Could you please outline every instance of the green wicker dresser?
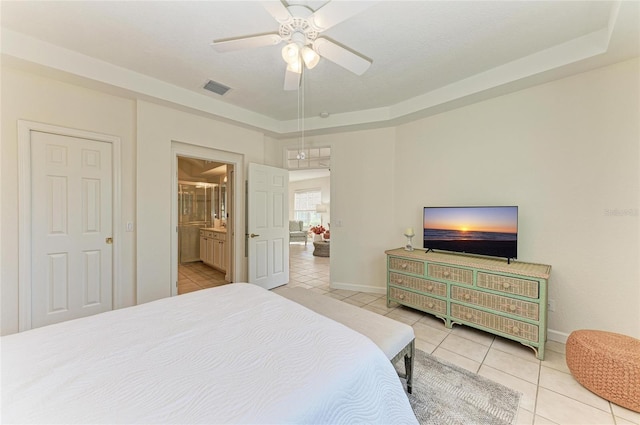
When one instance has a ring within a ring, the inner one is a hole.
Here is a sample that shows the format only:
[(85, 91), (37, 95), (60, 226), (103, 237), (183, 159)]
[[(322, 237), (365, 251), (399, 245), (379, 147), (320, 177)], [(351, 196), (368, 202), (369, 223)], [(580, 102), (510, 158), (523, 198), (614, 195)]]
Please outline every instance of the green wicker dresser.
[(402, 248), (387, 251), (387, 304), (394, 302), (432, 314), (444, 320), (445, 326), (451, 328), (453, 324), (462, 324), (517, 341), (533, 349), (538, 359), (543, 360), (547, 328), (547, 290), (551, 266), (547, 265), (512, 261), (510, 265), (503, 259), (480, 257), (470, 255), (436, 252), (426, 253), (422, 250), (407, 251)]

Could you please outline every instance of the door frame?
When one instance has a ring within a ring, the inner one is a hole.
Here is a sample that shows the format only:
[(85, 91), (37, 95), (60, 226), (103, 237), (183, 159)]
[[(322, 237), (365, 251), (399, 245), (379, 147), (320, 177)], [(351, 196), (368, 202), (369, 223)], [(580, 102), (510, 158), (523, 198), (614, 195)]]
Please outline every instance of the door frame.
[(18, 330), (21, 332), (32, 328), (31, 316), (32, 312), (31, 293), (32, 288), (31, 275), (31, 227), (32, 223), (31, 212), (31, 133), (32, 131), (109, 143), (112, 145), (112, 230), (113, 234), (112, 263), (112, 309), (120, 307), (121, 279), (120, 243), (121, 233), (121, 139), (115, 136), (59, 126), (24, 120), (18, 120), (17, 124), (18, 136), (18, 227), (19, 231), (18, 254)]
[(171, 140), (171, 224), (170, 228), (171, 252), (171, 265), (170, 296), (178, 295), (177, 291), (178, 273), (178, 188), (178, 157), (187, 157), (214, 161), (233, 165), (232, 182), (231, 186), (234, 193), (227, 192), (228, 202), (232, 203), (232, 215), (231, 225), (227, 224), (227, 241), (231, 242), (228, 274), (231, 282), (245, 281), (242, 265), (243, 267), (244, 236), (245, 232), (243, 220), (237, 220), (244, 211), (241, 204), (243, 197), (237, 194), (238, 188), (243, 187), (241, 183), (244, 178), (244, 155), (237, 153)]

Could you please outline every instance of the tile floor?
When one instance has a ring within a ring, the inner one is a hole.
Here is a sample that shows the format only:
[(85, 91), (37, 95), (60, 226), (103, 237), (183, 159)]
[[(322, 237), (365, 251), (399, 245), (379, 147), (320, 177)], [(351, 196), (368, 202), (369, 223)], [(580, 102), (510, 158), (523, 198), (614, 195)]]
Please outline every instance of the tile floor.
[[(451, 329), (446, 329), (441, 319), (415, 310), (398, 305), (387, 308), (385, 295), (334, 289), (330, 288), (329, 257), (313, 257), (313, 244), (291, 243), (290, 248), (290, 282), (285, 286), (299, 286), (392, 318), (411, 325), (416, 335), (416, 348), (514, 389), (523, 394), (516, 424), (593, 424), (640, 425), (640, 414), (613, 404), (589, 392), (573, 379), (566, 365), (563, 344), (551, 341), (547, 342), (544, 362), (537, 360), (532, 350), (512, 341), (470, 328), (456, 325)], [(224, 274), (200, 262), (179, 265), (178, 294), (226, 284)]]
[(194, 262), (190, 263), (180, 264), (178, 268), (178, 295), (202, 289), (223, 285), (230, 282), (225, 281), (225, 274), (201, 262)]
[(564, 353), (564, 344), (549, 341), (546, 346), (545, 361), (537, 360), (532, 350), (515, 342), (467, 327), (457, 326), (452, 329), (446, 329), (441, 319), (401, 306), (387, 307), (385, 296), (330, 288), (329, 258), (313, 257), (313, 244), (291, 243), (290, 248), (290, 281), (287, 286), (300, 286), (406, 323), (413, 327), (416, 335), (416, 347), (435, 356), (510, 387), (522, 393), (517, 424), (640, 424), (640, 414), (615, 405), (595, 395), (584, 388), (572, 378), (566, 365)]

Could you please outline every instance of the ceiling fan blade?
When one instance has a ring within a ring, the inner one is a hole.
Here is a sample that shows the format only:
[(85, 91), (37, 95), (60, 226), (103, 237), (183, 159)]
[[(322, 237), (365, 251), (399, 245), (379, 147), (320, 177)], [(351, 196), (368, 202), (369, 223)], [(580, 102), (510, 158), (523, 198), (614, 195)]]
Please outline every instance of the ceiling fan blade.
[(350, 18), (377, 3), (379, 1), (347, 1), (343, 2), (334, 0), (328, 3), (313, 13), (307, 20), (318, 32), (323, 31)]
[(296, 72), (292, 70), (288, 65), (285, 73), (284, 86), (284, 90), (288, 91), (297, 90), (300, 86), (301, 76), (301, 72)]
[(215, 40), (210, 44), (217, 52), (226, 52), (260, 47), (276, 45), (282, 41), (281, 35), (275, 34), (264, 34), (255, 36), (231, 38)]
[(323, 37), (322, 37), (315, 40), (313, 46), (315, 51), (321, 56), (341, 66), (357, 75), (361, 75), (368, 69), (372, 62), (372, 61), (358, 54), (354, 53), (339, 45)]
[(279, 1), (266, 1), (262, 2), (262, 5), (267, 11), (278, 23), (282, 24), (287, 22), (293, 18), (282, 2), (278, 0)]

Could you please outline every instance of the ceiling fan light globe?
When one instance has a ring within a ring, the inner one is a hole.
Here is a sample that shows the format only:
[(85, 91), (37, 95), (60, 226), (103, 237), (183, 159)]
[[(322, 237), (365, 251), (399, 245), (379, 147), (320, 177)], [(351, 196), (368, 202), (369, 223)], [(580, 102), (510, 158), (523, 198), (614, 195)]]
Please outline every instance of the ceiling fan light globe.
[(285, 61), (289, 64), (293, 62), (298, 61), (299, 63), (299, 55), (300, 51), (299, 46), (295, 43), (288, 43), (283, 47), (282, 52), (282, 56)]
[(307, 46), (303, 46), (300, 53), (305, 64), (308, 69), (312, 69), (319, 63), (320, 57), (314, 50)]

